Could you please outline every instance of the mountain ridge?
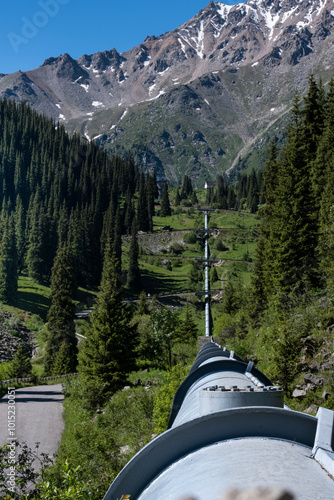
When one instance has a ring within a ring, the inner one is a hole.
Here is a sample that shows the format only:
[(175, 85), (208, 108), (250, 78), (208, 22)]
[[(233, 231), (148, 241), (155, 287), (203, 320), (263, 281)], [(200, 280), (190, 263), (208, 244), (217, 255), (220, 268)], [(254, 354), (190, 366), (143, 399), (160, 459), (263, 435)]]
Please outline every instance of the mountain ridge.
[[(131, 154), (147, 169), (153, 168), (173, 182), (178, 182), (185, 173), (199, 182), (231, 168), (237, 163), (240, 151), (246, 151), (261, 138), (266, 129), (288, 111), (295, 91), (304, 92), (310, 73), (320, 74), (326, 81), (330, 78), (334, 60), (333, 40), (334, 0), (251, 0), (234, 6), (211, 2), (194, 17), (179, 27), (158, 37), (150, 36), (140, 45), (122, 53), (114, 49), (83, 56), (75, 60), (68, 54), (47, 58), (40, 67), (23, 73), (18, 72), (0, 77), (0, 96), (29, 102), (33, 108), (64, 123), (70, 132), (79, 132), (89, 140), (94, 138), (104, 147), (118, 153)], [(179, 160), (186, 138), (192, 143)], [(174, 103), (178, 92), (177, 100), (190, 105), (181, 106), (183, 115)], [(135, 134), (132, 125), (134, 120), (141, 124)], [(164, 143), (165, 131), (173, 139)], [(161, 117), (150, 122), (151, 114)], [(214, 124), (217, 134), (211, 130), (210, 123)], [(161, 111), (161, 102), (165, 102), (165, 110)]]

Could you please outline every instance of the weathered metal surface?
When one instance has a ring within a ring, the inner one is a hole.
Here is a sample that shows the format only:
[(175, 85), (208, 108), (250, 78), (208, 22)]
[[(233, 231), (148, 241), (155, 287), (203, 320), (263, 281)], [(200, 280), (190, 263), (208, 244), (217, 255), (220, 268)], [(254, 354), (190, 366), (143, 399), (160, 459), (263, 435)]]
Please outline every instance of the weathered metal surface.
[(229, 488), (250, 488), (276, 486), (290, 490), (297, 500), (334, 500), (334, 412), (320, 407), (317, 417), (293, 411), (283, 405), (283, 393), (280, 387), (272, 387), (270, 380), (250, 363), (245, 363), (233, 353), (221, 348), (212, 342), (207, 342), (203, 346), (189, 374), (176, 393), (170, 417), (169, 430), (159, 436), (140, 451), (124, 468), (108, 490), (104, 500), (114, 500), (126, 493), (136, 500), (176, 500), (185, 496), (203, 500), (218, 498)]

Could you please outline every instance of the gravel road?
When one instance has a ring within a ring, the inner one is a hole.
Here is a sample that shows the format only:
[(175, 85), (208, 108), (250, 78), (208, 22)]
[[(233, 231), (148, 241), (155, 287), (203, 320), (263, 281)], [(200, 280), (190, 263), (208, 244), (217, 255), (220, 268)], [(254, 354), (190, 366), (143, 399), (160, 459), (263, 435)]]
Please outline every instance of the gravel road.
[[(57, 450), (64, 427), (62, 415), (63, 409), (63, 398), (61, 383), (56, 385), (29, 387), (15, 390), (15, 436), (19, 442), (25, 441), (30, 448), (34, 449), (36, 441), (40, 443), (39, 448), (39, 453), (42, 452), (52, 456)], [(7, 397), (6, 393), (0, 400), (0, 445), (4, 445), (9, 437), (8, 420), (9, 409)], [(13, 412), (9, 414), (13, 417)]]

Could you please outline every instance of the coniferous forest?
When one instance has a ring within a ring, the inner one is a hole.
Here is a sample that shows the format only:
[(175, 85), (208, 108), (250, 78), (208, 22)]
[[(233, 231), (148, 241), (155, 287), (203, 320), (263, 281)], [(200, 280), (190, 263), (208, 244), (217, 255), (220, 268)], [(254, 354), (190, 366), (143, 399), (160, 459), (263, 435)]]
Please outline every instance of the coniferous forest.
[(260, 308), (274, 297), (282, 307), (289, 304), (290, 300), (312, 289), (320, 288), (332, 283), (333, 232), (333, 218), (332, 209), (334, 200), (333, 175), (334, 144), (332, 139), (334, 119), (334, 81), (330, 82), (327, 95), (321, 83), (317, 84), (314, 78), (310, 76), (308, 93), (302, 101), (296, 96), (291, 114), (291, 121), (286, 134), (286, 142), (282, 150), (278, 151), (274, 141), (272, 145), (264, 176), (266, 202), (261, 211), (264, 221), (261, 228), (261, 233), (256, 252), (253, 293)]
[[(8, 262), (3, 253), (7, 252), (11, 259), (6, 268), (14, 277), (16, 271), (26, 267), (29, 275), (40, 282), (49, 282), (54, 259), (59, 245), (66, 243), (71, 250), (75, 269), (76, 285), (94, 287), (99, 284), (102, 268), (103, 252), (107, 238), (111, 237), (114, 245), (113, 251), (120, 258), (120, 235), (130, 233), (133, 218), (137, 214), (138, 230), (148, 231), (152, 229), (152, 214), (156, 192), (155, 176), (141, 174), (131, 159), (123, 161), (115, 157), (111, 159), (95, 145), (85, 143), (77, 136), (69, 137), (63, 126), (54, 124), (52, 120), (39, 116), (24, 104), (18, 106), (11, 101), (1, 101), (0, 106), (0, 130), (1, 226), (3, 261)], [(5, 283), (2, 287), (2, 299), (9, 299), (15, 290)], [(139, 192), (138, 205), (134, 206), (134, 192)], [(120, 196), (124, 199), (121, 209)]]
[[(155, 173), (143, 173), (131, 158), (124, 160), (115, 156), (111, 158), (93, 143), (86, 143), (76, 135), (70, 137), (62, 125), (55, 125), (53, 121), (37, 114), (24, 104), (17, 105), (11, 101), (0, 101), (0, 128), (1, 242), (2, 266), (0, 270), (0, 298), (8, 302), (15, 294), (15, 284), (18, 272), (26, 269), (29, 276), (40, 282), (49, 283), (54, 260), (59, 246), (66, 244), (71, 251), (77, 286), (96, 287), (100, 282), (104, 250), (108, 237), (112, 242), (112, 250), (121, 264), (121, 235), (131, 235), (134, 218), (137, 231), (153, 231), (152, 218), (154, 214), (154, 202), (159, 196)], [(207, 201), (217, 208), (225, 209), (237, 207), (241, 200), (246, 200), (254, 212), (259, 202), (259, 186), (262, 182), (261, 175), (253, 172), (249, 179), (243, 175), (236, 191), (223, 176), (219, 177), (216, 190)], [(162, 190), (161, 215), (170, 215), (167, 182)], [(190, 180), (186, 175), (180, 199), (188, 198), (193, 192)]]

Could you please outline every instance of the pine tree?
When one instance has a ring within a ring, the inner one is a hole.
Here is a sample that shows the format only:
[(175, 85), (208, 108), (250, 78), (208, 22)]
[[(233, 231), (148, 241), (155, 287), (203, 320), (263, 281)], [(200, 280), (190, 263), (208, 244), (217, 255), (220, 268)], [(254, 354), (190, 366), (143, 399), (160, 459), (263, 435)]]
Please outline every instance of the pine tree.
[(272, 145), (270, 158), (264, 174), (266, 203), (262, 211), (264, 221), (261, 231), (261, 251), (256, 258), (264, 259), (261, 264), (255, 263), (255, 271), (261, 274), (265, 282), (261, 294), (261, 298), (263, 293), (268, 297), (273, 293), (277, 296), (281, 305), (297, 293), (315, 285), (319, 282), (317, 250), (317, 223), (314, 214), (314, 200), (311, 185), (310, 172), (307, 149), (305, 145), (305, 141), (303, 117), (298, 96), (296, 96), (290, 125), (287, 132), (287, 141), (280, 159), (278, 159), (275, 145)]
[(122, 229), (121, 218), (120, 209), (118, 206), (116, 213), (116, 215), (114, 225), (114, 230), (112, 242), (112, 252), (115, 256), (116, 261), (119, 267), (119, 272), (121, 272), (122, 264)]
[(288, 131), (287, 141), (279, 171), (279, 184), (277, 201), (279, 206), (277, 222), (280, 241), (276, 253), (277, 283), (278, 289), (287, 294), (303, 291), (308, 287), (317, 284), (318, 280), (316, 248), (317, 244), (317, 222), (314, 216), (314, 200), (311, 186), (310, 171), (303, 133), (303, 125), (301, 121), (299, 107), (294, 107), (293, 122)]
[(45, 365), (46, 372), (49, 374), (55, 374), (55, 370), (59, 370), (60, 363), (58, 359), (56, 367), (57, 354), (60, 357), (60, 349), (63, 344), (67, 344), (65, 348), (63, 345), (61, 353), (63, 355), (65, 350), (67, 358), (66, 361), (62, 360), (62, 364), (66, 364), (66, 370), (75, 371), (77, 362), (77, 340), (75, 334), (75, 328), (74, 317), (75, 313), (74, 296), (74, 272), (68, 247), (64, 244), (58, 249), (52, 270), (51, 285), (51, 306), (49, 310), (47, 318), (48, 322), (48, 339), (46, 348)]
[(221, 174), (218, 178), (217, 186), (216, 190), (214, 194), (214, 198), (213, 202), (217, 204), (218, 208), (225, 209), (227, 209), (227, 200), (226, 196), (227, 192), (227, 184), (223, 176)]
[(328, 186), (332, 184), (334, 157), (334, 80), (332, 79), (329, 85), (329, 90), (327, 98), (327, 104), (324, 131), (319, 141), (317, 151), (316, 157), (312, 165), (312, 183), (314, 194), (314, 202), (315, 208), (320, 208), (319, 219), (320, 226), (325, 225), (328, 218), (330, 208), (334, 201), (332, 186)]
[[(331, 175), (327, 182), (320, 212), (321, 218), (319, 241), (318, 249), (320, 261), (320, 267), (322, 271), (324, 279), (329, 290), (333, 293), (334, 289), (334, 195), (333, 197), (334, 189), (334, 175)], [(326, 197), (326, 203), (325, 200), (325, 195)]]
[(23, 351), (22, 345), (19, 345), (15, 354), (15, 356), (9, 367), (8, 374), (9, 378), (19, 378), (30, 377), (32, 370), (32, 366), (30, 357), (28, 353)]
[(137, 209), (137, 219), (138, 229), (145, 232), (150, 231), (151, 226), (150, 222), (149, 211), (149, 204), (147, 198), (147, 193), (145, 185), (145, 179), (143, 171), (140, 180), (140, 184), (138, 196)]
[(133, 205), (132, 198), (132, 194), (130, 189), (128, 189), (124, 206), (124, 226), (125, 234), (129, 235), (130, 234), (131, 234), (132, 223), (135, 217), (135, 211)]
[(18, 283), (18, 279), (17, 268), (18, 264), (17, 259), (17, 253), (15, 233), (15, 223), (13, 215), (6, 217), (3, 229), (3, 233), (0, 248), (0, 300), (8, 303), (16, 298)]
[(317, 150), (319, 139), (321, 137), (324, 125), (324, 94), (322, 84), (317, 84), (312, 74), (309, 78), (309, 84), (308, 91), (304, 99), (304, 106), (302, 112), (302, 129), (305, 154), (307, 163), (311, 166), (311, 162), (313, 162), (315, 158)]
[(257, 176), (255, 170), (253, 169), (251, 174), (248, 180), (248, 189), (247, 204), (251, 212), (252, 213), (256, 213), (258, 208), (259, 202), (259, 187), (257, 181)]
[(211, 273), (211, 283), (214, 283), (218, 281), (218, 275), (216, 266), (214, 266)]
[(227, 199), (227, 205), (228, 209), (235, 209), (236, 207), (236, 195), (233, 186), (228, 186)]
[(148, 315), (149, 313), (148, 303), (145, 291), (141, 291), (139, 295), (138, 305), (137, 308), (137, 312), (139, 316)]
[(273, 355), (272, 359), (273, 369), (273, 376), (282, 387), (287, 395), (291, 397), (291, 383), (293, 382), (298, 371), (298, 362), (300, 355), (300, 335), (293, 331), (285, 319), (283, 319), (278, 327), (275, 335)]
[(148, 208), (149, 227), (149, 231), (152, 232), (153, 230), (153, 217), (155, 213), (155, 190), (154, 181), (153, 179), (149, 174), (146, 179), (145, 189), (146, 191), (146, 197)]
[(257, 321), (267, 305), (269, 296), (268, 287), (270, 290), (270, 285), (266, 278), (266, 274), (268, 263), (266, 260), (266, 251), (265, 247), (266, 243), (266, 239), (261, 234), (255, 249), (253, 273), (251, 279), (251, 290), (249, 302), (249, 308), (250, 316)]
[(17, 257), (18, 271), (20, 272), (24, 267), (24, 261), (26, 246), (25, 227), (26, 229), (26, 216), (22, 201), (18, 195), (16, 202), (15, 213), (15, 230), (17, 253)]
[(226, 313), (231, 314), (235, 313), (238, 308), (237, 304), (236, 291), (231, 279), (229, 278), (224, 288), (224, 292), (222, 306), (222, 311)]
[(139, 249), (137, 233), (137, 227), (136, 220), (134, 220), (132, 226), (131, 238), (129, 250), (129, 262), (127, 276), (127, 287), (139, 291), (141, 288), (141, 277), (139, 265), (138, 261), (139, 257)]
[(111, 256), (110, 243), (106, 248), (101, 282), (91, 319), (91, 327), (87, 333), (79, 355), (79, 371), (87, 382), (95, 381), (102, 386), (104, 394), (109, 395), (122, 388), (127, 379), (127, 375), (135, 368), (135, 347), (137, 343), (137, 330), (136, 325), (131, 324), (131, 314), (127, 304), (122, 302), (122, 289), (115, 259)]
[(53, 364), (52, 373), (53, 376), (68, 374), (73, 373), (71, 346), (68, 342), (64, 341), (61, 344), (57, 353)]
[(53, 259), (54, 257), (54, 225), (49, 214), (41, 201), (40, 192), (38, 189), (32, 203), (29, 220), (27, 227), (29, 241), (26, 261), (29, 275), (31, 277), (39, 282), (49, 282)]
[(174, 344), (177, 340), (177, 328), (178, 324), (177, 313), (173, 312), (167, 307), (163, 307), (152, 314), (150, 319), (152, 332), (152, 346), (157, 358), (163, 360), (164, 364), (170, 368), (172, 365), (172, 349)]
[(193, 191), (193, 193), (191, 195), (191, 201), (192, 205), (197, 205), (198, 203), (198, 199), (195, 191)]
[(187, 303), (185, 310), (185, 319), (181, 323), (178, 329), (178, 340), (181, 342), (192, 342), (197, 339), (198, 335), (198, 329), (194, 321), (193, 317), (189, 303)]
[(168, 192), (168, 186), (166, 181), (164, 184), (164, 186), (163, 193), (160, 206), (160, 216), (163, 217), (170, 216), (171, 214), (171, 210)]
[(185, 175), (183, 181), (183, 183), (180, 196), (182, 200), (183, 199), (186, 199), (193, 193), (193, 189), (191, 180), (189, 176)]
[(174, 205), (177, 206), (179, 206), (181, 202), (181, 198), (179, 190), (179, 188), (177, 188), (175, 199)]

